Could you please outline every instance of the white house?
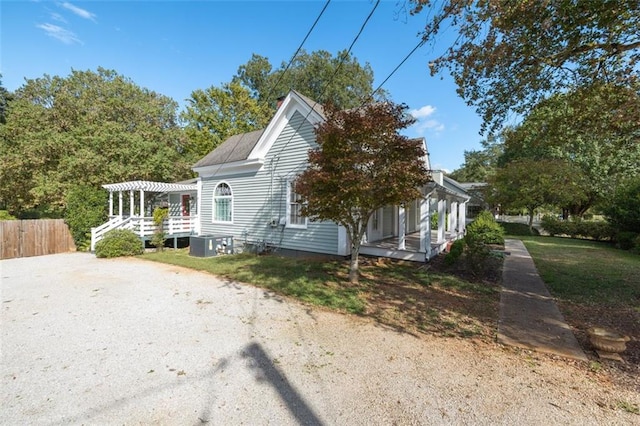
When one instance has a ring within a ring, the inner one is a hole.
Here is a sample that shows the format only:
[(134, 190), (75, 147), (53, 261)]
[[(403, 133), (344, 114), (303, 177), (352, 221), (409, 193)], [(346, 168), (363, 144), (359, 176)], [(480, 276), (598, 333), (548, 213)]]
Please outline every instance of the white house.
[[(199, 235), (233, 236), (235, 246), (252, 245), (279, 250), (345, 256), (351, 252), (344, 227), (332, 222), (324, 221), (313, 222), (300, 215), (299, 197), (293, 191), (293, 181), (306, 168), (308, 151), (316, 146), (314, 126), (325, 119), (321, 105), (292, 90), (283, 100), (266, 129), (232, 136), (194, 165), (193, 169), (197, 174), (199, 225)], [(433, 181), (422, 188), (423, 197), (404, 206), (388, 206), (377, 211), (370, 220), (361, 254), (424, 261), (442, 251), (449, 240), (458, 238), (464, 234), (468, 194), (457, 184), (439, 171), (433, 171)], [(438, 227), (432, 231), (429, 220), (434, 213), (439, 213)], [(430, 170), (428, 155), (424, 160)]]
[[(170, 183), (135, 181), (103, 185), (109, 192), (109, 221), (92, 230), (92, 249), (108, 230), (121, 228), (132, 229), (143, 241), (150, 239), (155, 229), (152, 217), (153, 206), (167, 205), (171, 212), (164, 226), (168, 238), (211, 235), (232, 237), (235, 248), (259, 247), (284, 252), (345, 256), (350, 255), (350, 246), (345, 229), (334, 222), (309, 220), (300, 214), (300, 201), (293, 189), (294, 180), (307, 166), (308, 151), (316, 146), (314, 126), (325, 119), (322, 106), (297, 92), (291, 91), (280, 104), (273, 118), (265, 129), (232, 136), (192, 166), (198, 177), (194, 182)], [(470, 197), (460, 185), (437, 170), (432, 170), (433, 181), (422, 187), (422, 197), (404, 206), (387, 206), (376, 211), (370, 219), (361, 254), (425, 262), (443, 250), (448, 242), (465, 235), (466, 207)], [(437, 215), (437, 226), (431, 227), (431, 217)], [(428, 154), (424, 159), (427, 169), (431, 169)]]

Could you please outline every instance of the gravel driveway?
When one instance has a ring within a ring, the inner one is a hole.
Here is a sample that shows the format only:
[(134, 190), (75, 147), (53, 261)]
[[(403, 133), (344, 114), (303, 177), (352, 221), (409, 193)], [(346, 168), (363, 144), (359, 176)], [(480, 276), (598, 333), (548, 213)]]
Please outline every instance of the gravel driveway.
[(617, 400), (639, 404), (637, 393), (617, 390), (577, 368), (574, 363), (469, 341), (400, 334), (364, 319), (310, 308), (250, 286), (226, 282), (207, 274), (135, 259), (101, 260), (85, 252), (1, 261), (2, 299), (1, 330), (2, 347), (0, 423), (9, 425), (108, 424), (224, 425), (233, 424), (520, 424), (632, 424), (640, 418), (614, 406)]

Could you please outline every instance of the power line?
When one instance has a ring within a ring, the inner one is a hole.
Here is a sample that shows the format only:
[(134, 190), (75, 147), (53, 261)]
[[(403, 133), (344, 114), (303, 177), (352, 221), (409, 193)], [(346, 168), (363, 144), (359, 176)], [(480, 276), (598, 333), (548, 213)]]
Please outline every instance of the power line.
[[(277, 87), (287, 71), (293, 62), (295, 58), (302, 48), (304, 44), (314, 29), (316, 25), (324, 13), (331, 1), (332, 0), (327, 0), (327, 1), (322, 9), (304, 38), (291, 58), (285, 69), (283, 71), (275, 85), (272, 86), (269, 91), (267, 97), (262, 101), (267, 102), (272, 93)], [(217, 169), (213, 175), (217, 174), (220, 169), (228, 160), (242, 141), (245, 136), (248, 132), (242, 132), (240, 139), (232, 148), (229, 153), (226, 157), (224, 161), (220, 163)]]
[(308, 38), (330, 3), (332, 0), (327, 0), (323, 8), (311, 27), (295, 52), (289, 61), (289, 62), (272, 88), (268, 91), (267, 96), (264, 97), (264, 101), (268, 102), (272, 93), (279, 85), (287, 71), (302, 48), (304, 44)]
[[(434, 33), (436, 29), (448, 15), (445, 12), (444, 14), (442, 6), (439, 14), (440, 18), (436, 23), (431, 25), (429, 32), (422, 35), (421, 39), (418, 43), (402, 60), (391, 72), (378, 86), (370, 95), (364, 98), (362, 102), (361, 107), (365, 105), (369, 100), (373, 99), (374, 96), (382, 87), (398, 70), (415, 52), (427, 42), (428, 38)], [(430, 9), (429, 13), (430, 15), (431, 11)]]
[[(374, 6), (364, 21), (355, 37), (344, 55), (340, 59), (340, 61), (330, 78), (325, 84), (319, 98), (322, 99), (344, 63), (349, 55), (355, 44), (364, 30), (364, 29), (373, 15), (381, 0), (377, 0)], [(288, 145), (304, 123), (319, 102), (320, 101), (314, 99), (310, 110), (306, 115), (304, 120), (297, 127), (276, 157), (276, 163), (274, 166), (274, 173), (279, 161), (280, 155)]]

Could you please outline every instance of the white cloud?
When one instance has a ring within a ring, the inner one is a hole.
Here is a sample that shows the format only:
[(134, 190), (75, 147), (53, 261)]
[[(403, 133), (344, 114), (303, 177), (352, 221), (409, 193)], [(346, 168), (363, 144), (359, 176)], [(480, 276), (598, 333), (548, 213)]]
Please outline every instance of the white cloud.
[(429, 118), (436, 112), (436, 107), (430, 105), (426, 105), (418, 109), (411, 110), (410, 114), (416, 119), (416, 123), (412, 126), (419, 135), (424, 135), (428, 131), (438, 134), (445, 130), (444, 124), (433, 118)]
[(410, 111), (410, 113), (415, 119), (419, 120), (423, 118), (426, 118), (433, 114), (436, 110), (436, 108), (430, 105), (426, 105), (416, 110), (415, 109)]
[(52, 37), (61, 41), (66, 44), (73, 44), (75, 43), (82, 44), (82, 41), (71, 31), (61, 27), (48, 23), (36, 25), (37, 27), (45, 31), (46, 34)]
[(437, 132), (442, 132), (445, 128), (444, 124), (443, 124), (436, 120), (432, 119), (431, 120), (427, 120), (423, 122), (419, 123), (419, 128), (425, 130), (429, 130)]
[(52, 20), (64, 23), (68, 23), (67, 22), (63, 16), (57, 13), (51, 13), (51, 18)]
[(61, 8), (62, 7), (83, 18), (95, 21), (95, 19), (96, 15), (84, 9), (78, 7), (68, 2), (65, 2), (61, 4)]

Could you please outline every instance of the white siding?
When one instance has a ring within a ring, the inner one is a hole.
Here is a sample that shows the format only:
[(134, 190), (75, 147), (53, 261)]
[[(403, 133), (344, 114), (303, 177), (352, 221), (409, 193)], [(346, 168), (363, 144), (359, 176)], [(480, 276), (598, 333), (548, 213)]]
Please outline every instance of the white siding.
[[(299, 174), (305, 169), (309, 149), (315, 146), (315, 136), (313, 126), (300, 114), (296, 112), (277, 139), (266, 156), (264, 167), (257, 172), (248, 174), (217, 176), (203, 179), (201, 220), (202, 226), (201, 234), (232, 235), (238, 244), (245, 242), (265, 242), (279, 248), (330, 254), (337, 254), (338, 246), (338, 226), (331, 222), (308, 222), (307, 229), (292, 229), (280, 225), (280, 220), (286, 220), (287, 181)], [(233, 191), (233, 224), (212, 224), (212, 197), (215, 186), (221, 181), (226, 181)], [(276, 227), (270, 224), (275, 221)]]

